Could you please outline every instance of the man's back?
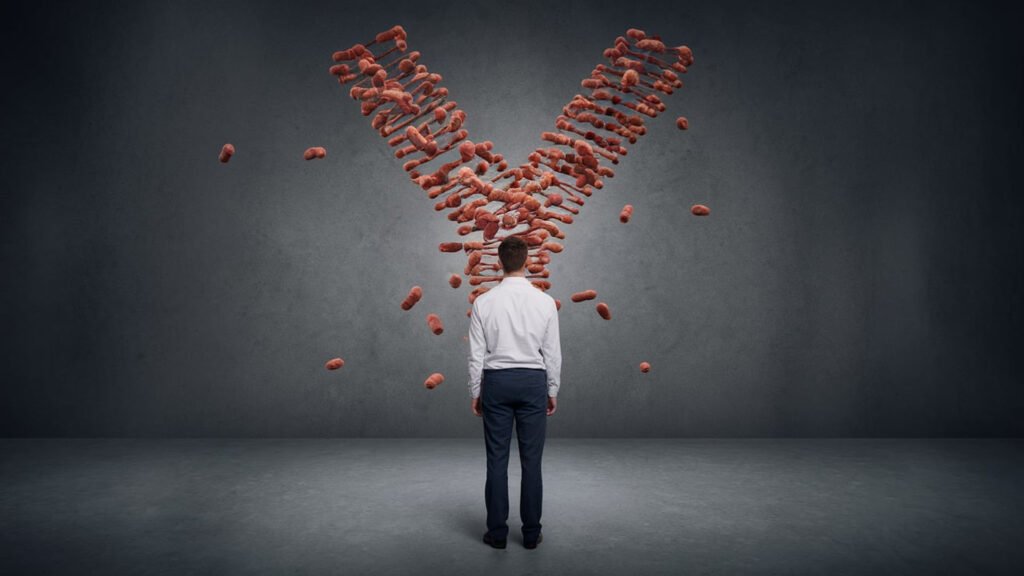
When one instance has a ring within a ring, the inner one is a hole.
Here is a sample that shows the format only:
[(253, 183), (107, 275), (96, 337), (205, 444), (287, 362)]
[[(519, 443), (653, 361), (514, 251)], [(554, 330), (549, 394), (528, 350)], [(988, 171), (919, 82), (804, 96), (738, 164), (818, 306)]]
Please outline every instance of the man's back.
[(506, 276), (501, 283), (478, 297), (473, 303), (470, 326), (470, 353), (471, 395), (476, 397), (479, 380), (474, 377), (483, 369), (528, 368), (546, 369), (548, 378), (548, 396), (557, 396), (561, 363), (557, 311), (554, 299), (532, 285), (524, 276)]

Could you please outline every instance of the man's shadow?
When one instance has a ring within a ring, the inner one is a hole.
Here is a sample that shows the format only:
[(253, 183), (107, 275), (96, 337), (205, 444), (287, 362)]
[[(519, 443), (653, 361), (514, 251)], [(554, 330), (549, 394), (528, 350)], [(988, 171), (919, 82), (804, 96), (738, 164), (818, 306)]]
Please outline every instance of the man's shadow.
[(462, 532), (470, 536), (475, 540), (480, 540), (486, 531), (486, 520), (482, 518), (476, 513), (469, 510), (465, 510), (455, 519)]
[[(468, 510), (462, 510), (454, 520), (457, 525), (459, 530), (476, 541), (481, 541), (484, 533), (487, 531), (485, 516)], [(510, 527), (508, 537), (508, 541), (522, 543), (521, 534), (512, 528), (510, 515)]]

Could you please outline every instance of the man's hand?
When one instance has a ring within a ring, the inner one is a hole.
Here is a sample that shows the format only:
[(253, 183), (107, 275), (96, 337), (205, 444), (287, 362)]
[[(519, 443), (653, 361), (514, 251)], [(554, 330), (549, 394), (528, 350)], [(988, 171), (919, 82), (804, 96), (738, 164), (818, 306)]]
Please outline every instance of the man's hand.
[(557, 398), (549, 396), (547, 398), (547, 416), (554, 414), (557, 408)]
[(481, 397), (479, 396), (472, 399), (471, 406), (474, 415), (478, 416), (482, 416), (482, 412)]

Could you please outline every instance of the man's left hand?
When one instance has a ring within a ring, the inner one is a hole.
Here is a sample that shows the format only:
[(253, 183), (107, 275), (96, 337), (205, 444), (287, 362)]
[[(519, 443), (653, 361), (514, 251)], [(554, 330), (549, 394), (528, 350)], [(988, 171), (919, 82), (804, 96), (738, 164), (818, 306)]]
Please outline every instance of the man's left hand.
[(478, 416), (482, 416), (482, 410), (481, 397), (477, 397), (472, 399), (471, 407), (474, 415)]

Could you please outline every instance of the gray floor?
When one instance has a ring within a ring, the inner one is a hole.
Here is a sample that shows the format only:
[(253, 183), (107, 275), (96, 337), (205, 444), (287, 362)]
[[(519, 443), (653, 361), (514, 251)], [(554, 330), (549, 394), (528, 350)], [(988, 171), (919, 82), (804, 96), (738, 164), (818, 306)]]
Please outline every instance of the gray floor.
[(485, 528), (483, 440), (343, 439), (226, 440), (222, 439), (0, 439), (0, 573), (5, 574), (617, 574), (1010, 574), (1024, 568), (1024, 440), (819, 440), (549, 439), (544, 450), (544, 542), (534, 551), (522, 548), (518, 515), (519, 470), (514, 447), (510, 469), (510, 538), (507, 550), (494, 550), (479, 541)]

